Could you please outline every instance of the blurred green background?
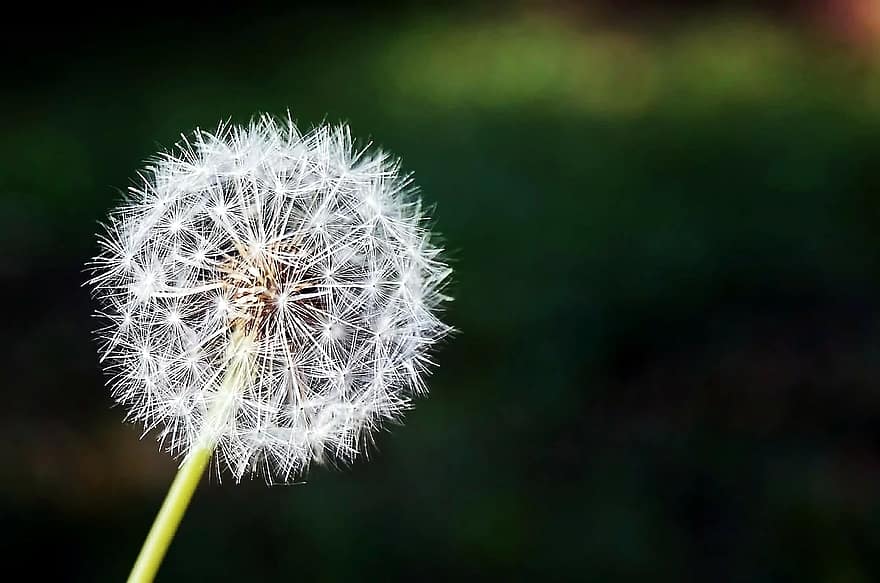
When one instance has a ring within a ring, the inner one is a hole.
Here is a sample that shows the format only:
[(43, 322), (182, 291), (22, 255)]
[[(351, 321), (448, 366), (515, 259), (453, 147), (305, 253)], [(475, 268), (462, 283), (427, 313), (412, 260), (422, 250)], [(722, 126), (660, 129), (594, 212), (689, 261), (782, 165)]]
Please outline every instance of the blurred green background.
[(0, 418), (0, 541), (7, 572), (66, 581), (116, 581), (124, 579), (177, 466), (113, 408), (96, 359), (83, 264), (96, 249), (93, 232), (145, 158), (195, 128), (289, 109), (302, 125), (346, 119), (355, 132), (400, 155), (431, 203), (457, 269), (448, 320), (463, 332), (440, 351), (431, 396), (407, 416), (406, 425), (380, 436), (371, 460), (341, 471), (317, 468), (302, 486), (203, 483), (159, 576), (164, 581), (520, 579), (603, 581), (870, 581), (880, 579), (880, 35), (880, 4), (874, 0), (762, 2), (607, 2), (467, 3), (300, 7), (144, 7), (134, 14), (51, 12), (5, 22), (0, 99), (0, 282), (5, 370)]

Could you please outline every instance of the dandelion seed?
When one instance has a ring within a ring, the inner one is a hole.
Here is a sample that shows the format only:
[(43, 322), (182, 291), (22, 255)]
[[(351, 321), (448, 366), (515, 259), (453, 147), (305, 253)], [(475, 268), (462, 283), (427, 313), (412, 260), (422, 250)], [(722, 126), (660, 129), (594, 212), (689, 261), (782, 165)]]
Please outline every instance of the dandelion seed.
[[(107, 326), (101, 329), (102, 359), (110, 373), (114, 397), (129, 409), (129, 417), (153, 428), (180, 423), (173, 413), (185, 395), (193, 418), (163, 444), (175, 454), (187, 454), (204, 434), (216, 435), (217, 462), (239, 480), (246, 474), (263, 473), (268, 480), (290, 481), (302, 475), (317, 458), (348, 461), (362, 451), (367, 435), (384, 421), (397, 418), (401, 408), (423, 386), (427, 350), (449, 330), (436, 316), (449, 271), (432, 244), (416, 193), (396, 162), (381, 152), (355, 151), (347, 128), (323, 126), (302, 134), (293, 123), (262, 116), (246, 127), (222, 126), (216, 134), (199, 131), (153, 162), (123, 204), (113, 211), (100, 244), (103, 252), (92, 262), (92, 284)], [(222, 416), (210, 410), (228, 368), (247, 370), (229, 398), (235, 408)], [(134, 365), (146, 371), (188, 369), (188, 376), (124, 374)], [(241, 352), (228, 349), (237, 336), (247, 340), (249, 348)], [(343, 364), (349, 372), (342, 383), (337, 373)], [(308, 414), (293, 414), (309, 402)], [(287, 434), (287, 442), (267, 437)], [(345, 407), (358, 403), (357, 415)]]

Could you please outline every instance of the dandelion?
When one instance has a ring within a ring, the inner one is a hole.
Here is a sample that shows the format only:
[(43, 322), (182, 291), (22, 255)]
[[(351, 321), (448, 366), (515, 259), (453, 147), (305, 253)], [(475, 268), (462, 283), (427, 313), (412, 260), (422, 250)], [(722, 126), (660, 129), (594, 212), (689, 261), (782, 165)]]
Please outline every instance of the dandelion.
[(422, 204), (409, 176), (400, 173), (399, 161), (380, 151), (354, 146), (347, 126), (322, 126), (302, 133), (292, 121), (261, 116), (244, 127), (223, 124), (213, 133), (198, 130), (152, 161), (109, 218), (99, 239), (101, 251), (90, 264), (90, 283), (100, 307), (100, 353), (115, 400), (127, 409), (128, 418), (157, 433), (161, 446), (182, 459), (181, 468), (129, 580), (152, 580), (203, 470), (213, 458), (218, 476), (227, 472), (236, 480), (260, 474), (269, 482), (290, 482), (303, 476), (313, 463), (347, 463), (365, 451), (376, 429), (401, 417), (416, 397), (426, 393), (425, 378), (431, 367), (431, 349), (450, 329), (437, 318), (450, 272), (432, 238)]

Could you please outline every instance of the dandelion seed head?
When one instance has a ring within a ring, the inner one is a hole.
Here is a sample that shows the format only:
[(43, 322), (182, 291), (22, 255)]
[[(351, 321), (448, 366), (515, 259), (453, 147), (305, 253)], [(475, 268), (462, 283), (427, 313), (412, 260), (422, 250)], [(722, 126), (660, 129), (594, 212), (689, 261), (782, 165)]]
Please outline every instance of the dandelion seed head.
[[(129, 418), (157, 431), (164, 448), (184, 456), (208, 433), (216, 446), (216, 460), (237, 480), (256, 473), (281, 483), (301, 477), (313, 462), (351, 460), (364, 451), (373, 431), (404, 414), (415, 396), (424, 394), (432, 347), (451, 330), (439, 318), (450, 271), (433, 239), (417, 192), (395, 159), (380, 151), (355, 148), (347, 126), (321, 126), (302, 133), (292, 121), (261, 116), (246, 126), (221, 125), (215, 133), (198, 130), (149, 163), (122, 203), (112, 211), (99, 238), (100, 252), (90, 264), (92, 291), (99, 304), (101, 358), (115, 399), (127, 408)], [(246, 381), (233, 392), (219, 390), (226, 370), (240, 362), (250, 363)]]

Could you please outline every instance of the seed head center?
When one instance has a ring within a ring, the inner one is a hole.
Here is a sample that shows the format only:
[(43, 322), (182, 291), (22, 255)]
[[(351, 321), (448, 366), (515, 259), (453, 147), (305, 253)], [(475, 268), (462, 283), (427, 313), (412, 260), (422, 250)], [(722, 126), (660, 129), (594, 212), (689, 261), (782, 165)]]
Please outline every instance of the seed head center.
[(301, 275), (295, 267), (289, 263), (280, 261), (270, 253), (252, 254), (240, 249), (235, 255), (229, 255), (221, 267), (223, 287), (229, 291), (231, 307), (230, 322), (237, 326), (242, 325), (251, 330), (258, 328), (271, 314), (282, 308), (290, 301), (315, 301), (318, 294), (306, 293), (314, 290), (314, 284), (306, 281), (300, 281)]

